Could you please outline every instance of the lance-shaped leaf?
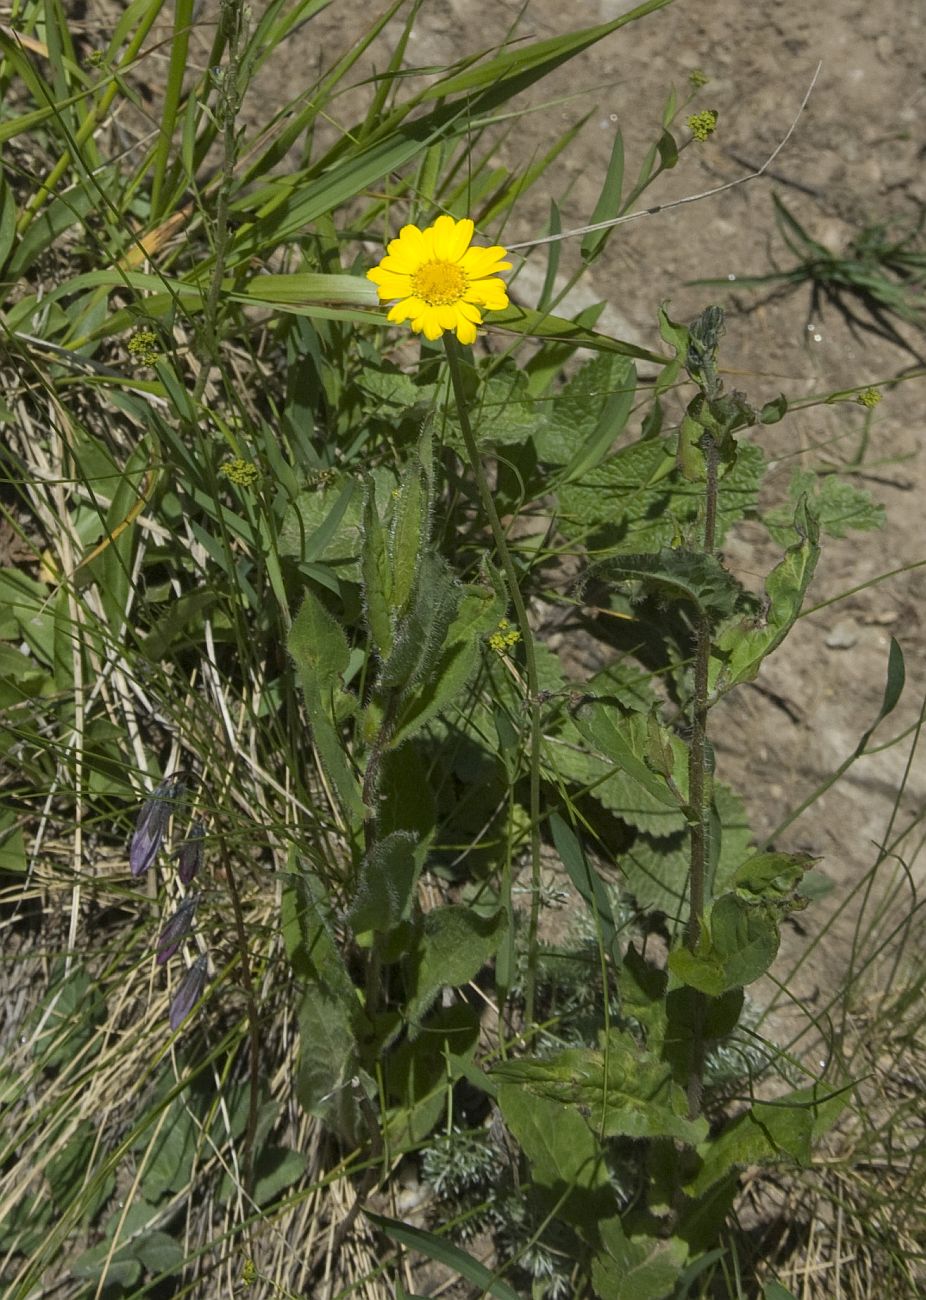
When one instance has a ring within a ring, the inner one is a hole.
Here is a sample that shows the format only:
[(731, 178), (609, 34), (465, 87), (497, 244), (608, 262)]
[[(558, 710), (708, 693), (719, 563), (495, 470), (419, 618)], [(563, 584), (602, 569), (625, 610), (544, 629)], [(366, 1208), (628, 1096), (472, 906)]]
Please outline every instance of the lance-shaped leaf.
[(187, 838), (181, 845), (177, 854), (178, 862), (178, 872), (181, 882), (186, 885), (190, 884), (199, 872), (202, 865), (204, 853), (204, 842), (206, 830), (204, 822), (198, 817), (192, 824)]
[(158, 939), (156, 961), (157, 965), (163, 965), (176, 953), (183, 939), (190, 931), (200, 895), (196, 894), (186, 898), (165, 925)]
[(208, 958), (204, 953), (190, 968), (180, 985), (170, 1005), (169, 1012), (169, 1022), (172, 1030), (177, 1030), (199, 1000), (207, 979), (208, 969)]
[(144, 875), (153, 863), (159, 850), (173, 810), (183, 791), (183, 783), (174, 778), (169, 778), (160, 784), (144, 803), (138, 817), (130, 848), (129, 858), (131, 872), (134, 877)]

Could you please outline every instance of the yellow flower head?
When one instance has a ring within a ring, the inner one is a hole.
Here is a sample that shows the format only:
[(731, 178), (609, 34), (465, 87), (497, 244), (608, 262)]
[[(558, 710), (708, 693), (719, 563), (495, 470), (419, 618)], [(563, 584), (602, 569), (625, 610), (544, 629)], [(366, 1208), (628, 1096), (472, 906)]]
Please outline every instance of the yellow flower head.
[(507, 251), (500, 246), (470, 247), (475, 225), (471, 219), (456, 220), (443, 214), (424, 231), (413, 225), (404, 225), (398, 238), (389, 243), (386, 256), (366, 276), (377, 285), (380, 302), (396, 301), (388, 313), (388, 320), (399, 323), (410, 319), (412, 330), (434, 341), (446, 330), (455, 330), (460, 344), (473, 344), (482, 321), (480, 309), (503, 310), (509, 303), (504, 281), (497, 278), (498, 272), (511, 269), (511, 263), (503, 260)]

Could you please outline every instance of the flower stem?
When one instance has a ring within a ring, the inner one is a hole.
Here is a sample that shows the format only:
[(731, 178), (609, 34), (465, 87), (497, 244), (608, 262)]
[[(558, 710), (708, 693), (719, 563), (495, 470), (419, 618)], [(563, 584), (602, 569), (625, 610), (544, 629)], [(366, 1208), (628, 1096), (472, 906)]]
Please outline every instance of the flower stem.
[[(531, 835), (531, 901), (529, 922), (527, 968), (525, 986), (525, 1030), (529, 1035), (534, 1019), (537, 971), (540, 900), (540, 715), (539, 684), (533, 635), (519, 584), (519, 578), (495, 504), (469, 419), (457, 340), (445, 333), (444, 341), (453, 391), (468, 459), (474, 475), (484, 511), (490, 525), (499, 559), (505, 573), (509, 596), (514, 610), (524, 648), (529, 714), (529, 803)], [(513, 924), (513, 917), (509, 915), (509, 924)]]
[[(706, 889), (705, 882), (709, 852), (708, 838), (710, 799), (710, 783), (707, 773), (707, 743), (708, 689), (711, 640), (711, 626), (707, 616), (699, 610), (695, 621), (694, 684), (689, 751), (689, 805), (691, 812), (690, 841), (690, 900), (687, 942), (692, 953), (697, 950), (702, 931)], [(692, 1054), (687, 1093), (690, 1118), (696, 1118), (700, 1114), (705, 1060), (704, 1039), (705, 996), (695, 990), (693, 997)], [(706, 464), (705, 509), (703, 552), (710, 556), (715, 551), (718, 484), (718, 451), (711, 434), (705, 433), (701, 442)]]

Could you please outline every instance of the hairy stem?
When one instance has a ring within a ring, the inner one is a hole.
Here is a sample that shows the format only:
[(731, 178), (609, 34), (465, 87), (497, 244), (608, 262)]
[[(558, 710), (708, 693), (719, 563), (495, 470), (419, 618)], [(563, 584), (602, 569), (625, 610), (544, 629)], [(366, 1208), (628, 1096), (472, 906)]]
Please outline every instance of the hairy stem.
[[(707, 730), (709, 669), (711, 640), (711, 629), (708, 617), (699, 609), (695, 623), (694, 684), (689, 752), (690, 858), (688, 946), (694, 953), (700, 940), (705, 903), (705, 886), (709, 849), (708, 837), (710, 793), (707, 771)], [(692, 1054), (687, 1093), (690, 1118), (700, 1114), (704, 1071), (704, 1032), (705, 998), (702, 993), (693, 993)], [(705, 554), (712, 554), (715, 548), (718, 480), (718, 460), (716, 444), (710, 434), (705, 433), (701, 442), (706, 465), (705, 511), (703, 549)]]
[(524, 648), (529, 712), (529, 794), (531, 837), (531, 902), (529, 922), (527, 971), (525, 985), (525, 1027), (530, 1034), (534, 1019), (537, 972), (540, 901), (540, 723), (539, 683), (534, 642), (526, 607), (519, 587), (519, 578), (495, 504), (469, 419), (457, 341), (445, 334), (444, 341), (455, 400), (468, 459), (473, 472), (484, 511), (490, 525), (499, 559), (505, 573), (508, 592), (515, 614)]

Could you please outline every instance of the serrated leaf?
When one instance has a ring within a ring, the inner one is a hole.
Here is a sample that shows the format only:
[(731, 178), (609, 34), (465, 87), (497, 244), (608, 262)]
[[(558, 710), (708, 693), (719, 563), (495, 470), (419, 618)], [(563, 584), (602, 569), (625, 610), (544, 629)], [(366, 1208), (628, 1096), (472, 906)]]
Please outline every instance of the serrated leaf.
[[(527, 377), (522, 369), (513, 363), (506, 363), (479, 386), (469, 415), (477, 442), (481, 447), (512, 446), (524, 443), (543, 425), (543, 417), (539, 415), (529, 394)], [(449, 442), (459, 450), (463, 444), (455, 409), (449, 412)]]
[(592, 1280), (596, 1295), (602, 1300), (663, 1300), (675, 1291), (679, 1275), (688, 1255), (688, 1245), (676, 1237), (661, 1239), (650, 1236), (628, 1236), (616, 1217), (601, 1224), (601, 1235), (605, 1248), (597, 1253), (592, 1262)]
[(814, 1143), (831, 1127), (849, 1100), (848, 1091), (824, 1092), (820, 1084), (784, 1095), (773, 1102), (756, 1103), (747, 1111), (729, 1123), (719, 1135), (698, 1147), (702, 1164), (696, 1175), (685, 1187), (686, 1194), (694, 1198), (700, 1197), (715, 1183), (737, 1167), (783, 1159), (806, 1165), (810, 1163)]
[(805, 494), (813, 503), (821, 531), (830, 536), (840, 538), (846, 536), (850, 530), (867, 531), (882, 528), (886, 518), (884, 507), (874, 499), (868, 490), (856, 486), (841, 475), (833, 474), (822, 476), (810, 471), (797, 469), (793, 472), (789, 488), (792, 508), (782, 507), (771, 510), (763, 518), (773, 539), (783, 545), (791, 544), (795, 539), (794, 507)]
[(806, 499), (802, 498), (795, 513), (795, 522), (799, 538), (768, 577), (765, 584), (768, 606), (764, 625), (751, 627), (743, 622), (719, 632), (713, 643), (709, 676), (709, 687), (713, 692), (724, 693), (738, 683), (754, 680), (764, 660), (783, 640), (799, 615), (804, 596), (813, 575), (819, 554), (819, 530), (813, 515), (807, 508)]
[(805, 853), (762, 852), (751, 857), (736, 870), (732, 879), (733, 888), (745, 898), (754, 900), (764, 898), (774, 901), (790, 898), (799, 886), (806, 871), (819, 859)]
[(587, 465), (581, 465), (585, 450), (594, 440), (607, 410), (612, 413), (606, 427), (613, 429), (613, 434), (604, 447), (605, 453), (626, 422), (634, 398), (635, 372), (632, 363), (625, 357), (605, 355), (588, 360), (554, 398), (548, 420), (537, 433), (535, 440), (539, 459), (548, 463), (570, 467), (563, 474), (569, 480), (578, 480), (597, 463), (593, 456)]
[(669, 968), (684, 984), (716, 997), (730, 989), (748, 985), (767, 971), (777, 955), (780, 938), (775, 912), (769, 907), (748, 903), (735, 894), (723, 894), (714, 904), (702, 929), (701, 939), (696, 953), (682, 947), (669, 954)]
[[(681, 809), (687, 796), (687, 751), (683, 743), (664, 728), (661, 732), (666, 752), (674, 755), (673, 790), (662, 773), (653, 771), (645, 759), (651, 740), (651, 730), (647, 717), (639, 713), (626, 714), (606, 701), (596, 700), (584, 704), (575, 715), (575, 724), (597, 758), (617, 766), (656, 804), (671, 810), (670, 826), (673, 830), (682, 818)], [(603, 793), (599, 788), (598, 797), (605, 801)]]
[[(299, 492), (294, 501), (287, 505), (276, 544), (281, 555), (291, 556), (303, 563), (322, 562), (341, 576), (352, 581), (359, 577), (358, 561), (362, 544), (361, 519), (365, 495), (358, 480), (346, 474), (339, 474), (314, 488)], [(369, 475), (378, 510), (385, 510), (396, 481), (393, 471), (377, 467)]]
[[(696, 526), (703, 503), (703, 486), (686, 481), (675, 468), (675, 439), (650, 437), (627, 446), (576, 482), (565, 484), (560, 491), (561, 513), (573, 528), (583, 525), (594, 529), (592, 540), (597, 548), (620, 552), (653, 552), (672, 544), (677, 535)], [(720, 545), (728, 527), (755, 506), (764, 464), (763, 452), (754, 444), (741, 444), (734, 467), (721, 480), (718, 494), (717, 541)]]
[(692, 604), (711, 620), (716, 621), (733, 616), (742, 604), (744, 593), (742, 586), (715, 556), (683, 548), (665, 548), (654, 554), (625, 554), (607, 558), (592, 566), (591, 577), (614, 581), (639, 583), (645, 594), (653, 594), (658, 599), (680, 601)]
[(598, 1049), (569, 1049), (551, 1058), (507, 1060), (492, 1067), (492, 1077), (502, 1082), (517, 1083), (543, 1098), (586, 1108), (592, 1129), (607, 1137), (651, 1138), (666, 1137), (689, 1143), (700, 1142), (707, 1130), (706, 1120), (688, 1120), (685, 1094), (672, 1080), (670, 1066), (638, 1044), (628, 1033), (611, 1031), (606, 1051)]

